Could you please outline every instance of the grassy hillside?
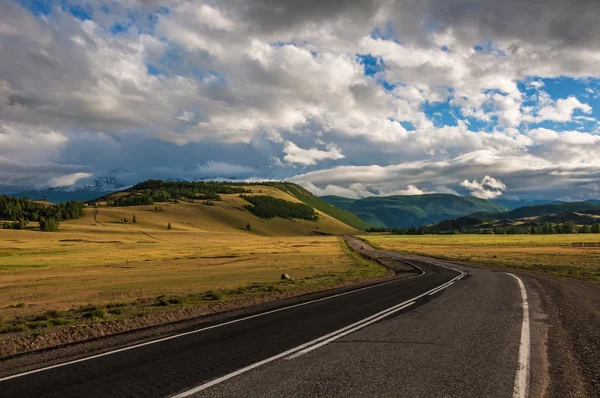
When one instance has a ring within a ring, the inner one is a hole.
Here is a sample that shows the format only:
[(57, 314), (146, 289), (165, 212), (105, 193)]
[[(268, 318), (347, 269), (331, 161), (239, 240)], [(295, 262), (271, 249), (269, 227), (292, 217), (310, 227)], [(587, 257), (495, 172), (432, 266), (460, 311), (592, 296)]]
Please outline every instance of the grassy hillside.
[(280, 189), (290, 194), (302, 202), (346, 224), (356, 229), (363, 230), (367, 229), (370, 226), (368, 221), (362, 220), (353, 213), (328, 202), (312, 194), (312, 193), (296, 184), (290, 183), (269, 183), (269, 185)]
[[(152, 204), (133, 206), (114, 206), (115, 202), (120, 203), (131, 203), (136, 198), (152, 199), (151, 191), (160, 196), (165, 196), (165, 189), (156, 190), (136, 189), (136, 187), (146, 187), (147, 184), (134, 187), (129, 190), (109, 195), (92, 202), (99, 205), (97, 219), (107, 227), (119, 222), (123, 218), (128, 218), (130, 223), (135, 212), (137, 219), (137, 226), (144, 226), (159, 230), (165, 230), (170, 222), (174, 231), (197, 231), (221, 233), (238, 233), (246, 228), (247, 224), (251, 225), (253, 234), (265, 236), (284, 236), (326, 234), (341, 234), (354, 232), (358, 229), (346, 224), (341, 210), (332, 206), (328, 214), (309, 203), (304, 202), (278, 186), (258, 184), (234, 184), (235, 190), (243, 190), (244, 195), (268, 196), (294, 203), (304, 203), (314, 208), (318, 216), (316, 220), (310, 220), (295, 218), (261, 218), (248, 210), (249, 202), (238, 193), (221, 193), (229, 190), (219, 188), (214, 191), (218, 199), (206, 201), (204, 197), (207, 193), (198, 193), (197, 199), (190, 199), (191, 194), (187, 193), (185, 197), (171, 198), (167, 201), (152, 201)], [(173, 190), (168, 187), (169, 197), (175, 195)], [(340, 216), (341, 220), (331, 216), (331, 214)], [(154, 211), (159, 206), (163, 211)], [(153, 187), (158, 182), (152, 182)]]
[(319, 198), (322, 200), (341, 209), (347, 210), (358, 200), (356, 199), (348, 198), (339, 196), (331, 195), (326, 195)]
[(371, 197), (355, 200), (333, 196), (322, 197), (322, 199), (330, 203), (345, 207), (349, 211), (371, 225), (396, 228), (416, 227), (439, 222), (445, 219), (463, 216), (476, 212), (500, 212), (506, 209), (488, 200), (471, 197), (465, 197), (447, 194), (429, 194), (425, 195), (377, 197)]

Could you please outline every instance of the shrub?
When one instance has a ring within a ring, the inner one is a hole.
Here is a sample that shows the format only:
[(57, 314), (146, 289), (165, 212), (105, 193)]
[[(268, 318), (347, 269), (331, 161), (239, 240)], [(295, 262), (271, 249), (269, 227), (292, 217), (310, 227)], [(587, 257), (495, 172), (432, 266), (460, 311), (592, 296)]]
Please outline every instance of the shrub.
[(94, 311), (98, 309), (98, 307), (90, 304), (86, 305), (88, 306), (83, 306), (78, 309), (79, 312), (89, 312)]
[(102, 319), (106, 317), (106, 313), (103, 309), (97, 308), (89, 312), (85, 312), (83, 315), (84, 318), (93, 319)]
[(204, 300), (218, 301), (223, 299), (223, 295), (221, 292), (209, 290), (210, 291), (205, 292), (203, 297), (201, 298)]
[(0, 333), (13, 333), (22, 332), (27, 330), (27, 326), (19, 324), (14, 324), (16, 325), (8, 325), (1, 327), (0, 328)]
[(176, 297), (172, 297), (167, 300), (169, 304), (174, 304), (172, 305), (181, 304), (185, 301), (181, 298)]
[(51, 319), (47, 322), (52, 326), (60, 326), (70, 324), (71, 322), (70, 320), (62, 318), (57, 318), (55, 319)]
[(106, 307), (110, 309), (111, 308), (113, 308), (122, 307), (126, 305), (126, 303), (120, 302), (111, 302), (107, 304)]
[(48, 321), (36, 321), (34, 322), (28, 322), (27, 325), (30, 329), (35, 329), (48, 327)]

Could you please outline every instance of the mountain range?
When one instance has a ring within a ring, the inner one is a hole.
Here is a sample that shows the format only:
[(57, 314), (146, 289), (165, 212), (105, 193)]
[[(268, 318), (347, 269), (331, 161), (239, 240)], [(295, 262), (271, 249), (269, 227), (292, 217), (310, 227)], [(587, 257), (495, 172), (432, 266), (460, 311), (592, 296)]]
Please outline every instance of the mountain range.
[(120, 182), (114, 174), (117, 173), (111, 173), (107, 175), (98, 177), (89, 184), (73, 187), (61, 187), (22, 191), (10, 194), (11, 196), (22, 197), (27, 197), (31, 199), (43, 199), (49, 202), (56, 203), (63, 203), (72, 200), (85, 202), (106, 194), (121, 190), (128, 186)]
[(426, 194), (422, 195), (402, 195), (382, 197), (370, 197), (359, 199), (353, 199), (337, 196), (321, 196), (322, 200), (354, 214), (359, 218), (369, 224), (376, 227), (400, 228), (417, 227), (437, 223), (446, 219), (456, 218), (478, 212), (496, 213), (507, 211), (506, 207), (485, 199), (447, 194)]
[(424, 231), (428, 233), (445, 233), (459, 231), (469, 233), (489, 233), (499, 229), (509, 231), (509, 233), (529, 233), (532, 228), (538, 233), (550, 233), (548, 232), (540, 232), (545, 225), (555, 226), (567, 223), (571, 223), (575, 227), (586, 226), (590, 227), (600, 222), (600, 200), (592, 200), (584, 202), (565, 202), (521, 207), (516, 209), (497, 213), (479, 212), (457, 218), (444, 220), (436, 224), (425, 227)]

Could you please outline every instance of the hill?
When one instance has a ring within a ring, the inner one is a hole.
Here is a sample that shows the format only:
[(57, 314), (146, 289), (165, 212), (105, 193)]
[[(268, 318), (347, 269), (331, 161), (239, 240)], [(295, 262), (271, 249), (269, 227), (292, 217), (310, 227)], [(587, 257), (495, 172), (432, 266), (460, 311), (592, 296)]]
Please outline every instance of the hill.
[(376, 197), (369, 197), (356, 200), (335, 196), (325, 196), (320, 198), (329, 203), (345, 209), (354, 214), (364, 221), (374, 226), (393, 228), (399, 228), (418, 227), (439, 222), (445, 219), (463, 216), (478, 212), (501, 212), (507, 209), (488, 200), (471, 197), (466, 197), (448, 194), (427, 194), (423, 195)]
[(494, 213), (480, 212), (457, 218), (444, 220), (437, 224), (425, 227), (421, 232), (432, 233), (447, 233), (452, 232), (475, 233), (554, 233), (589, 232), (595, 228), (600, 221), (600, 204), (591, 202), (562, 202), (557, 204), (549, 204), (521, 207), (510, 211)]
[[(249, 224), (253, 234), (268, 236), (290, 235), (342, 234), (354, 232), (358, 229), (365, 229), (369, 226), (351, 214), (326, 203), (302, 188), (290, 183), (174, 182), (149, 180), (124, 191), (109, 194), (88, 202), (88, 208), (95, 207), (95, 220), (105, 226), (118, 223), (125, 217), (131, 222), (132, 216), (136, 214), (136, 227), (164, 230), (170, 222), (173, 230), (181, 231), (223, 232), (238, 233), (245, 230)], [(257, 201), (250, 198), (257, 197)]]
[(332, 195), (327, 195), (325, 196), (319, 197), (324, 201), (341, 209), (348, 210), (357, 200), (358, 199), (354, 199), (343, 197)]
[(559, 204), (564, 202), (556, 200), (535, 199), (513, 200), (498, 198), (500, 199), (492, 199), (491, 201), (510, 210), (516, 209), (521, 207), (530, 206), (549, 204)]
[(370, 227), (370, 225), (352, 213), (348, 211), (345, 207), (341, 207), (323, 200), (302, 187), (292, 183), (278, 183), (269, 183), (270, 186), (274, 186), (287, 192), (299, 200), (308, 205), (350, 226), (356, 229), (364, 230)]

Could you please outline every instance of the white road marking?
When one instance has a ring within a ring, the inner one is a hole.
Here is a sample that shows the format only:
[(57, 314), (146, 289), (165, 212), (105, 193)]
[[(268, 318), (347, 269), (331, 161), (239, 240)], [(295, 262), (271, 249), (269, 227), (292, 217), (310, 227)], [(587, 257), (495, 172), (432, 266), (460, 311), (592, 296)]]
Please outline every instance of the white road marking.
[(455, 282), (451, 282), (447, 284), (446, 285), (441, 287), (430, 293), (429, 294), (430, 296), (435, 294), (448, 287), (452, 285)]
[[(417, 296), (361, 320), (355, 323), (318, 338), (276, 355), (233, 372), (225, 375), (206, 383), (172, 396), (170, 398), (182, 398), (190, 396), (215, 385), (219, 384), (232, 378), (268, 363), (284, 357), (290, 356), (295, 353), (302, 350), (310, 351), (338, 338), (351, 333), (352, 328), (357, 330), (371, 323), (376, 322), (375, 318), (382, 319), (391, 314), (414, 304), (415, 301), (423, 297), (445, 285), (449, 282), (445, 283)], [(461, 274), (450, 281), (453, 282), (466, 273), (450, 268), (453, 270)], [(316, 345), (313, 349), (312, 345)], [(293, 359), (292, 357), (287, 359)]]
[(311, 348), (311, 345), (318, 344), (324, 340), (328, 342), (331, 338), (335, 339), (341, 332), (357, 330), (356, 327), (360, 328), (365, 321), (366, 320), (370, 320), (375, 317), (378, 319), (387, 316), (392, 313), (400, 310), (415, 303), (413, 302), (408, 304), (402, 303), (394, 306), (362, 320), (308, 342), (276, 355), (233, 372), (201, 385), (173, 396), (170, 398), (184, 398), (234, 377), (265, 364), (294, 353), (305, 348)]
[(525, 287), (521, 279), (515, 275), (508, 273), (508, 274), (516, 279), (519, 285), (522, 299), (523, 317), (520, 342), (517, 370), (513, 392), (513, 398), (526, 398), (528, 394), (529, 373), (530, 367), (530, 335), (529, 312), (529, 308), (527, 294)]
[(385, 313), (375, 318), (361, 324), (349, 330), (347, 330), (309, 347), (295, 353), (284, 359), (290, 360), (294, 359), (316, 349), (328, 344), (333, 341), (352, 333), (389, 316), (394, 313), (402, 310), (416, 303), (414, 301), (409, 303), (401, 306)]
[(13, 375), (2, 378), (0, 378), (0, 382), (32, 374), (65, 366), (107, 356), (141, 347), (158, 343), (201, 332), (252, 319), (306, 305), (346, 295), (381, 286), (422, 276), (425, 272), (421, 269), (421, 274), (408, 277), (407, 278), (397, 279), (341, 293), (326, 297), (284, 307), (245, 317), (222, 323), (186, 332), (181, 333), (166, 337), (137, 344), (87, 357), (61, 363)]

